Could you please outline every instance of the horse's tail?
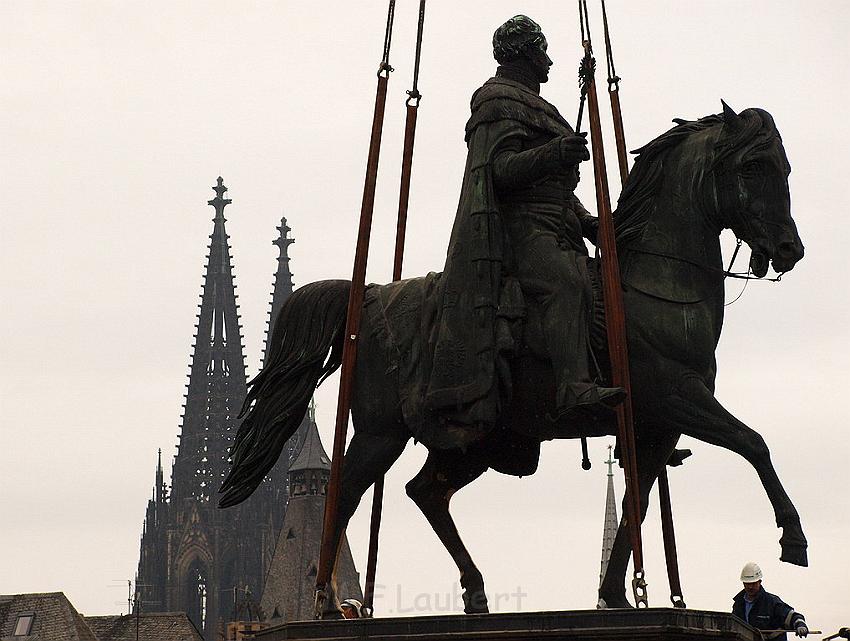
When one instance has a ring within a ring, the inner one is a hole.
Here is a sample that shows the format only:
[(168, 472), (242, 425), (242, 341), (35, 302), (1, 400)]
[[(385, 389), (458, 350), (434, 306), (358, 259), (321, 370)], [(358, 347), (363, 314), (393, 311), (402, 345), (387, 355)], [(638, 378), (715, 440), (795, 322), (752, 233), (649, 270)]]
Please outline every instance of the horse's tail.
[(243, 419), (231, 448), (231, 469), (220, 490), (223, 495), (219, 502), (221, 508), (233, 506), (248, 498), (277, 461), (286, 443), (301, 424), (316, 387), (340, 366), (350, 286), (350, 281), (333, 280), (311, 283), (292, 293), (282, 307), (271, 335), (267, 362), (260, 373), (249, 384), (249, 389), (240, 414)]

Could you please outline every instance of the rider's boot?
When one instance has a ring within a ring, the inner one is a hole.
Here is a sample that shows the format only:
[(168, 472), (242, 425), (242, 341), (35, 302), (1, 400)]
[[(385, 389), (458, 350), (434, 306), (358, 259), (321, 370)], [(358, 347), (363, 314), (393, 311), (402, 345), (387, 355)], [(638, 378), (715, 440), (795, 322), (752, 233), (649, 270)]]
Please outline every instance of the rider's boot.
[(556, 420), (564, 418), (579, 418), (596, 420), (610, 418), (618, 405), (624, 401), (627, 395), (626, 390), (621, 387), (604, 387), (593, 384), (577, 395), (568, 403), (558, 408)]

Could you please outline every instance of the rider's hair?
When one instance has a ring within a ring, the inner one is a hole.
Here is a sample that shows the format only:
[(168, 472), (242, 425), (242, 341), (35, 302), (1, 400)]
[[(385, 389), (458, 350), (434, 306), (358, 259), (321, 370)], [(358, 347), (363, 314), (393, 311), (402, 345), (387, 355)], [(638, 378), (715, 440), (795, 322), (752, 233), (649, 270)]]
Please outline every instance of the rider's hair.
[(529, 48), (541, 46), (545, 39), (540, 26), (530, 18), (524, 15), (517, 15), (505, 22), (493, 34), (493, 51), (495, 59), (501, 64), (510, 62), (524, 55)]

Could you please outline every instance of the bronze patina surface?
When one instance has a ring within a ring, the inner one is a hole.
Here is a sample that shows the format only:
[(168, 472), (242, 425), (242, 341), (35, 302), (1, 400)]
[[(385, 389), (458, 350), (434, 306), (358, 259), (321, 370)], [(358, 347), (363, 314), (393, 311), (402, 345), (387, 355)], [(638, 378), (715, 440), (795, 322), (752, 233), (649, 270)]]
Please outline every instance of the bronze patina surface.
[[(501, 26), (493, 39), (500, 70), (475, 93), (466, 132), (469, 154), (445, 272), (367, 288), (362, 314), (352, 404), (354, 434), (344, 459), (338, 519), (329, 548), (335, 549), (364, 492), (391, 467), (412, 438), (430, 450), (423, 468), (405, 487), (459, 567), (466, 613), (488, 612), (483, 577), (460, 537), (448, 509), (451, 496), (490, 469), (522, 477), (536, 471), (542, 440), (615, 434), (617, 421), (604, 406), (623, 391), (610, 385), (597, 263), (586, 255), (582, 238), (595, 239), (595, 220), (573, 196), (580, 162), (588, 157), (584, 142), (538, 92), (551, 64), (540, 28), (520, 15)], [(682, 434), (734, 451), (752, 464), (770, 500), (781, 535), (782, 561), (807, 565), (807, 545), (798, 514), (774, 468), (762, 436), (730, 414), (714, 396), (717, 345), (723, 322), (725, 277), (719, 235), (729, 228), (752, 249), (751, 274), (762, 278), (771, 263), (777, 272), (789, 272), (805, 253), (790, 210), (789, 162), (771, 114), (757, 107), (737, 113), (725, 105), (722, 113), (678, 124), (639, 149), (614, 217), (629, 349), (640, 504), (644, 516), (650, 491)], [(304, 416), (316, 385), (340, 366), (351, 283), (342, 280), (312, 283), (294, 292), (281, 311), (271, 337), (269, 359), (251, 385), (232, 455), (233, 467), (223, 486), (222, 507), (241, 502), (260, 484)], [(624, 582), (631, 548), (625, 527), (620, 527), (599, 596), (602, 606), (626, 607)], [(336, 600), (331, 594), (322, 615), (339, 616)]]

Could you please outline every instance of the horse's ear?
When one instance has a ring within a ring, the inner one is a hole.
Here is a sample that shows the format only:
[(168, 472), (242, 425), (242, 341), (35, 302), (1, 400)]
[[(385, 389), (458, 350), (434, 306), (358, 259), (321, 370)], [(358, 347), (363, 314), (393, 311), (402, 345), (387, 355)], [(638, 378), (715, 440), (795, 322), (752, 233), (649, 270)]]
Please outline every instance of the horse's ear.
[(722, 101), (724, 121), (731, 131), (739, 130), (743, 123), (741, 118), (723, 99)]

